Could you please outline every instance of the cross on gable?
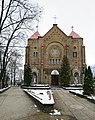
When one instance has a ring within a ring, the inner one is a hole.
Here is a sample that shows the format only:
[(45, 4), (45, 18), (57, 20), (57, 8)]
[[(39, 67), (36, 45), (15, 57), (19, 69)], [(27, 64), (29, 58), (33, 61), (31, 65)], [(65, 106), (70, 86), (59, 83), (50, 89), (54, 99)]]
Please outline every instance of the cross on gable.
[(36, 28), (38, 32), (38, 26), (39, 28), (38, 24), (36, 27)]
[(38, 31), (39, 23), (39, 19), (35, 19), (37, 20), (36, 30)]
[(71, 27), (72, 29), (73, 32), (73, 28), (74, 28), (73, 26)]
[(56, 16), (52, 17), (54, 18), (54, 24), (56, 24), (56, 21), (57, 17)]

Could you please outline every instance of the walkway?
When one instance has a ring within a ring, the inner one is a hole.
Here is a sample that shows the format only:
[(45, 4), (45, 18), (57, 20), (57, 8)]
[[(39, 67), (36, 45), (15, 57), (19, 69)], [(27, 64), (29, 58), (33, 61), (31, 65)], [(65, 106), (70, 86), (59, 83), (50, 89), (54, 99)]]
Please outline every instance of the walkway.
[(53, 88), (53, 92), (55, 100), (56, 104), (55, 102), (54, 109), (55, 109), (59, 110), (61, 113), (61, 115), (57, 116), (52, 116), (48, 113), (45, 113), (41, 111), (39, 107), (37, 107), (37, 103), (36, 105), (32, 98), (27, 95), (21, 88), (17, 87), (13, 87), (2, 93), (0, 93), (0, 120), (94, 120), (95, 118), (95, 104), (88, 101), (87, 99), (81, 98), (70, 93), (66, 90), (59, 88)]
[(79, 97), (70, 93), (69, 92), (68, 90), (60, 89), (59, 90), (57, 89), (54, 90), (54, 95), (57, 102), (56, 101), (55, 107), (61, 110), (59, 111), (62, 113), (63, 117), (64, 115), (71, 116), (75, 117), (77, 120), (95, 120), (95, 103), (92, 103), (87, 100), (87, 99)]

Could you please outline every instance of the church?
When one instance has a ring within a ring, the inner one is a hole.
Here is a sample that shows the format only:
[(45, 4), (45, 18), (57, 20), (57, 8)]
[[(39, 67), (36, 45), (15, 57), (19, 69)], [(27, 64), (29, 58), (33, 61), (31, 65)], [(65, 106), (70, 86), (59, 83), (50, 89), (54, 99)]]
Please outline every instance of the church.
[(32, 71), (33, 77), (32, 83), (38, 83), (54, 85), (59, 86), (60, 84), (60, 80), (59, 78), (61, 65), (63, 58), (64, 55), (66, 55), (68, 59), (70, 64), (71, 78), (70, 84), (83, 84), (83, 79), (84, 75), (83, 72), (86, 66), (85, 51), (85, 47), (83, 44), (83, 38), (81, 37), (72, 29), (71, 33), (68, 35), (67, 35), (59, 28), (57, 24), (53, 24), (53, 25), (49, 31), (43, 36), (42, 37), (38, 31), (33, 34), (28, 40), (26, 49), (25, 58), (25, 66), (30, 66)]

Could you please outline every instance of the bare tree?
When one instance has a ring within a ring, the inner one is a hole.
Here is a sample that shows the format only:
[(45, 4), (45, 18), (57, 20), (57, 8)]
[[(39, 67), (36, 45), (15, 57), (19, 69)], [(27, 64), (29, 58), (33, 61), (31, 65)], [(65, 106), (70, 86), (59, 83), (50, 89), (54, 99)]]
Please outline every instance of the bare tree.
[(7, 53), (8, 55), (10, 45), (13, 45), (14, 47), (14, 43), (15, 43), (22, 40), (23, 39), (25, 34), (28, 29), (31, 30), (32, 30), (35, 24), (34, 24), (36, 20), (38, 20), (40, 17), (42, 12), (42, 8), (37, 5), (39, 4), (32, 4), (28, 2), (30, 1), (26, 0), (2, 0), (0, 4), (1, 8), (0, 9), (1, 10), (0, 15), (0, 41), (1, 45), (4, 44), (7, 46), (5, 47), (4, 48), (4, 52), (3, 56), (2, 67), (0, 77), (1, 82), (2, 80), (2, 85), (4, 88), (4, 75), (6, 74), (4, 74), (6, 70), (6, 60), (8, 56)]

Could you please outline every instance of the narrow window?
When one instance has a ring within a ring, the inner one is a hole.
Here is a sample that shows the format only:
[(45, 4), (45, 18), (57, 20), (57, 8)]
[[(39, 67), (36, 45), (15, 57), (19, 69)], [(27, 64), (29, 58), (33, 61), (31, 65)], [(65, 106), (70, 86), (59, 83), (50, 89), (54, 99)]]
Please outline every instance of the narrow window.
[(53, 60), (53, 65), (54, 63), (54, 58)]
[(33, 54), (34, 58), (35, 56), (35, 51)]
[(56, 65), (57, 63), (57, 58), (56, 60)]
[(49, 64), (51, 64), (51, 58), (49, 61)]
[(51, 58), (51, 64), (53, 64), (53, 60)]
[(77, 52), (73, 52), (73, 57), (76, 58), (77, 58)]
[(38, 56), (38, 52), (37, 51), (35, 57), (37, 57)]
[(33, 55), (35, 57), (39, 56), (38, 55), (38, 52), (34, 52)]

